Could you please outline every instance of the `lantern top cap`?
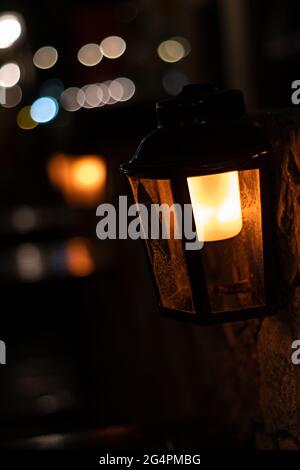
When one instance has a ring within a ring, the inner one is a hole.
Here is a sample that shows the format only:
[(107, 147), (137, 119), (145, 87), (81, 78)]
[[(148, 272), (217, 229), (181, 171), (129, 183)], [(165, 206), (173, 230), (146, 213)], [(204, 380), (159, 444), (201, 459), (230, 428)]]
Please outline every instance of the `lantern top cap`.
[(239, 90), (220, 90), (207, 82), (202, 84), (188, 85), (183, 87), (180, 93), (174, 98), (162, 101), (156, 104), (157, 115), (159, 126), (173, 126), (181, 125), (185, 123), (189, 124), (193, 122), (198, 123), (214, 120), (218, 120), (228, 118), (237, 118), (245, 115), (245, 106), (242, 92)]
[(146, 178), (170, 178), (170, 175), (178, 175), (180, 172), (190, 176), (226, 171), (252, 165), (258, 162), (251, 157), (264, 156), (269, 148), (267, 136), (261, 121), (255, 117), (248, 116), (245, 111), (243, 96), (241, 90), (220, 90), (209, 84), (184, 86), (178, 96), (157, 104), (158, 127), (144, 138), (130, 161), (121, 165), (121, 171), (129, 176), (142, 176)]

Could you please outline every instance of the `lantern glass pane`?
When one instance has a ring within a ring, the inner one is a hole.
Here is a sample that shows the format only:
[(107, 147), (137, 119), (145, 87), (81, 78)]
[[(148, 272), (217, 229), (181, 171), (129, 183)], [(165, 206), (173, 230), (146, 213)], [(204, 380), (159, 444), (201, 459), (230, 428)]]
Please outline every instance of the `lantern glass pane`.
[[(239, 223), (239, 229), (235, 235), (229, 238), (224, 236), (223, 240), (219, 238), (213, 241), (204, 241), (202, 252), (203, 263), (212, 313), (216, 313), (261, 306), (265, 305), (264, 272), (261, 204), (259, 170), (244, 170), (238, 172), (238, 181), (233, 179), (231, 183), (232, 193), (228, 197), (233, 196), (230, 204), (225, 208), (224, 221), (226, 221), (226, 213), (228, 217), (234, 214), (236, 220), (231, 223), (236, 226), (239, 210), (241, 210), (241, 219)], [(216, 184), (214, 192), (218, 193), (218, 188)], [(239, 187), (239, 193), (238, 198), (236, 192)], [(237, 172), (230, 172), (226, 175), (232, 174)], [(221, 175), (212, 175), (219, 177)]]
[[(174, 203), (174, 199), (170, 180), (139, 179), (139, 178), (132, 177), (129, 178), (136, 204), (142, 204), (147, 207), (149, 216), (148, 223), (148, 235), (153, 226), (152, 219), (150, 220), (151, 209), (158, 214), (156, 229), (159, 229), (159, 234), (156, 239), (150, 236), (145, 237), (151, 264), (160, 296), (161, 302), (163, 307), (189, 313), (195, 313), (191, 288), (183, 247), (182, 240), (176, 238), (176, 233), (181, 223), (176, 212), (165, 210), (158, 210), (158, 206), (154, 208), (153, 204), (158, 205), (165, 204), (165, 208), (171, 208)], [(164, 238), (163, 233), (167, 234)]]

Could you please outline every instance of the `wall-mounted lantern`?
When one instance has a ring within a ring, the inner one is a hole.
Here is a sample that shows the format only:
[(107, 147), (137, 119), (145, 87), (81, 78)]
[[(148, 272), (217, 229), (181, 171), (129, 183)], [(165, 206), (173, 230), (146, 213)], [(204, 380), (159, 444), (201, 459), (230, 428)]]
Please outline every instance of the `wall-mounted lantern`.
[(149, 258), (162, 314), (204, 324), (247, 319), (276, 313), (274, 279), (274, 243), (275, 223), (270, 181), (270, 155), (266, 141), (258, 122), (246, 115), (242, 93), (238, 90), (220, 91), (207, 84), (184, 87), (178, 97), (157, 104), (158, 128), (143, 140), (132, 160), (121, 167), (121, 171), (128, 175), (136, 204), (191, 204), (193, 209), (193, 222), (199, 238), (204, 244), (201, 250), (187, 250), (184, 239), (146, 239)]

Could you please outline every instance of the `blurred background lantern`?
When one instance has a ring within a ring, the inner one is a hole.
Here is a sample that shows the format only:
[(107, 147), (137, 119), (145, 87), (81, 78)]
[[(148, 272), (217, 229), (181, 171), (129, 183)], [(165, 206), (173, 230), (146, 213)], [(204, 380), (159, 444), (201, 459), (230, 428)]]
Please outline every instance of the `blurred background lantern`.
[(121, 166), (122, 171), (128, 175), (136, 204), (156, 204), (179, 204), (183, 208), (186, 203), (192, 204), (194, 223), (199, 241), (204, 243), (202, 250), (188, 249), (185, 240), (177, 239), (174, 226), (182, 223), (175, 211), (168, 222), (171, 238), (164, 239), (161, 231), (159, 240), (148, 238), (147, 245), (162, 312), (172, 316), (202, 323), (239, 320), (275, 313), (274, 286), (275, 273), (272, 264), (275, 224), (269, 163), (270, 157), (266, 139), (257, 122), (246, 115), (242, 93), (238, 90), (220, 91), (208, 84), (185, 86), (176, 98), (157, 103), (159, 128), (145, 138), (130, 162)]

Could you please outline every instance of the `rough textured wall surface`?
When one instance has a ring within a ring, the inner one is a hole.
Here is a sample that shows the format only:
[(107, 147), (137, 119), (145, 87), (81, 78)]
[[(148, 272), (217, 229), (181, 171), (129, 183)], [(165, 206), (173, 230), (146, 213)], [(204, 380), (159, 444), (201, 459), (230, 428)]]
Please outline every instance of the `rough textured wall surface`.
[(225, 334), (239, 380), (243, 399), (235, 402), (244, 402), (245, 407), (240, 419), (249, 425), (248, 431), (254, 436), (257, 449), (300, 449), (300, 365), (293, 365), (291, 360), (293, 340), (300, 339), (300, 177), (300, 118), (298, 113), (288, 112), (277, 115), (267, 116), (263, 121), (272, 142), (274, 163), (274, 181), (277, 191), (276, 201), (277, 223), (277, 251), (274, 255), (280, 264), (282, 279), (279, 289), (284, 294), (285, 304), (276, 316), (258, 320), (224, 326)]

